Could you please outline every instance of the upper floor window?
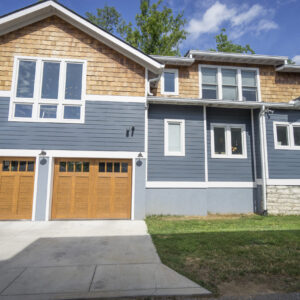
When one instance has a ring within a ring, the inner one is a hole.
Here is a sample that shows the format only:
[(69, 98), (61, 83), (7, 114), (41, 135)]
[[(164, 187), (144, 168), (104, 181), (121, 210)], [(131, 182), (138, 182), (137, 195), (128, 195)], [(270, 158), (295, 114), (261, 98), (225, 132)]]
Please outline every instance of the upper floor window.
[(211, 124), (211, 154), (212, 158), (247, 158), (246, 139), (245, 125), (227, 124)]
[(10, 120), (31, 121), (61, 122), (76, 123), (83, 122), (84, 116), (85, 69), (87, 64), (83, 61), (62, 59), (21, 57), (15, 58), (13, 82), (13, 95), (10, 107)]
[(205, 99), (213, 99), (237, 101), (259, 101), (259, 76), (258, 69), (243, 68), (227, 67), (218, 67), (210, 65), (200, 65), (199, 68), (200, 92), (200, 98)]
[(275, 148), (278, 149), (289, 149), (294, 150), (299, 149), (300, 151), (300, 123), (275, 122), (274, 123), (274, 140)]
[(161, 82), (161, 94), (170, 95), (178, 95), (178, 89), (179, 91), (178, 84), (178, 70), (176, 69), (165, 69), (165, 70), (162, 75)]
[(165, 133), (165, 139), (164, 144), (165, 148), (164, 150), (165, 156), (184, 156), (185, 154), (185, 121), (183, 120), (165, 119), (165, 125), (164, 123)]

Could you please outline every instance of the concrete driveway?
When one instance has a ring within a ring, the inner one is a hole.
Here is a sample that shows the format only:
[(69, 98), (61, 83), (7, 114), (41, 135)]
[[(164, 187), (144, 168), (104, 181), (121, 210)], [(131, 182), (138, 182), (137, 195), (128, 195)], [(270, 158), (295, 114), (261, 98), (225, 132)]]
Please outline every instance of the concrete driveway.
[(0, 222), (0, 299), (58, 299), (114, 297), (164, 295), (199, 295), (208, 294), (209, 292), (195, 283), (175, 272), (161, 263), (147, 230), (145, 222), (141, 221), (69, 221), (35, 222)]

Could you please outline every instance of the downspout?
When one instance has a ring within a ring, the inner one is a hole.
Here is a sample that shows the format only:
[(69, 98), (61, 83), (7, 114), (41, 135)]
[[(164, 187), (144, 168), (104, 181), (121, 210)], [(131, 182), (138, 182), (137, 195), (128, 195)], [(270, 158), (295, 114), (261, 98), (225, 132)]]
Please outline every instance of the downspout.
[(263, 209), (262, 213), (263, 215), (267, 215), (267, 185), (266, 180), (267, 182), (266, 169), (266, 163), (265, 146), (266, 148), (265, 139), (264, 122), (265, 106), (262, 106), (260, 110), (259, 117), (260, 125), (259, 123), (260, 133), (260, 147), (261, 155), (262, 175), (262, 198), (263, 202), (262, 209)]
[(148, 80), (147, 91), (147, 95), (152, 96), (154, 95), (150, 92), (150, 84), (153, 82), (158, 82), (160, 79), (162, 74), (162, 72), (159, 76)]

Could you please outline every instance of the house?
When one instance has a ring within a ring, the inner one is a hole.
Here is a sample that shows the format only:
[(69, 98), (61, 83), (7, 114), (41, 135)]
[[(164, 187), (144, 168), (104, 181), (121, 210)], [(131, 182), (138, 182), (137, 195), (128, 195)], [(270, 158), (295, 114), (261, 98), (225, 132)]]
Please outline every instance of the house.
[(98, 27), (57, 2), (49, 0), (29, 6), (0, 18), (0, 219), (21, 219), (44, 220), (67, 219), (141, 219), (150, 214), (205, 215), (209, 213), (239, 213), (262, 212), (291, 214), (300, 212), (300, 100), (300, 66), (287, 64), (287, 57), (276, 56), (223, 53), (191, 50), (183, 57), (148, 56)]

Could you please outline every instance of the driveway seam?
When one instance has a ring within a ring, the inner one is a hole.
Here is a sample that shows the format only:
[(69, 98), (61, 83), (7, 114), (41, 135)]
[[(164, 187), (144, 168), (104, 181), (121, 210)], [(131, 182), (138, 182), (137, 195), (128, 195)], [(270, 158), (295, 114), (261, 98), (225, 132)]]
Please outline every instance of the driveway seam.
[(91, 280), (88, 291), (91, 292), (91, 287), (93, 282), (97, 267), (99, 266), (97, 265), (95, 265), (95, 266), (92, 278), (91, 279)]
[[(2, 295), (5, 291), (6, 290), (22, 275), (27, 269), (27, 267), (22, 267), (25, 269), (21, 271), (20, 274), (15, 277), (14, 280), (12, 280), (2, 291), (1, 289), (0, 295)], [(13, 269), (15, 268), (10, 268)]]

